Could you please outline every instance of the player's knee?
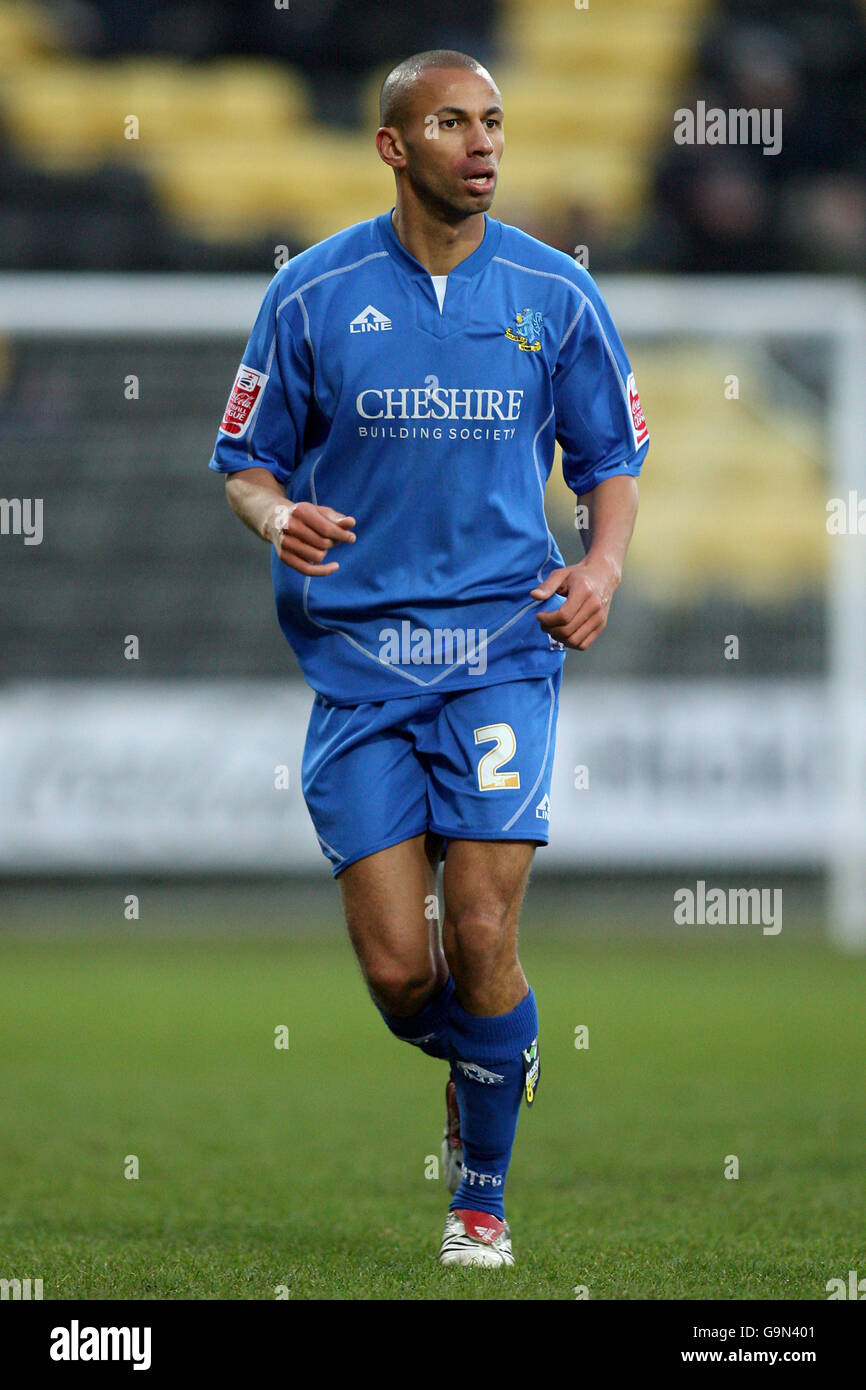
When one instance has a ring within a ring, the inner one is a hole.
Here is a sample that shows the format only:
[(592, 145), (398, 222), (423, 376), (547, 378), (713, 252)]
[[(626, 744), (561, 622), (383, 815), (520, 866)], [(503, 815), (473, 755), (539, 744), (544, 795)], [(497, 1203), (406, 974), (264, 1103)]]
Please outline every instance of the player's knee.
[(443, 946), (448, 964), (454, 977), (470, 982), (474, 979), (487, 977), (492, 967), (499, 967), (516, 954), (514, 934), (506, 908), (476, 906), (455, 915), (444, 935)]
[(378, 1006), (387, 1013), (400, 1017), (410, 1016), (422, 1008), (436, 983), (432, 963), (407, 963), (394, 956), (382, 955), (364, 961), (364, 975), (369, 990)]

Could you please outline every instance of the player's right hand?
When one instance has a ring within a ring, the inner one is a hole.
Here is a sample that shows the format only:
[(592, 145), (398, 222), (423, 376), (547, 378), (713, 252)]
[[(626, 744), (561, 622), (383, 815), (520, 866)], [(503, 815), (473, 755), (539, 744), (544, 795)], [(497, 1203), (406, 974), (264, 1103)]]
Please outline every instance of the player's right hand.
[(294, 503), (284, 502), (275, 506), (267, 532), (281, 561), (304, 575), (319, 576), (330, 574), (340, 567), (336, 561), (325, 563), (328, 552), (339, 543), (356, 541), (353, 529), (356, 519), (342, 514), (330, 507), (304, 502)]

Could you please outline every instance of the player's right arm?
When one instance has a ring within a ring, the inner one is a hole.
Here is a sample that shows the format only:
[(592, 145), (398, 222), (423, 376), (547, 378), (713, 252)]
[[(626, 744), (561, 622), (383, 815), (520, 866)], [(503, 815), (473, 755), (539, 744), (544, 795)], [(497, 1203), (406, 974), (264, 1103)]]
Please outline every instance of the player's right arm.
[(231, 392), (210, 464), (211, 469), (226, 474), (226, 494), (231, 508), (247, 527), (274, 547), (281, 561), (304, 575), (321, 576), (334, 572), (340, 566), (327, 555), (337, 544), (354, 541), (354, 519), (326, 506), (288, 500), (286, 489), (302, 456), (302, 443), (312, 399), (312, 367), (299, 300), (283, 270), (273, 278), (261, 306)]
[(305, 575), (320, 576), (331, 573), (340, 567), (336, 561), (325, 562), (329, 551), (342, 542), (354, 542), (354, 518), (345, 516), (331, 508), (307, 502), (293, 503), (287, 499), (285, 489), (268, 469), (252, 467), (229, 475), (226, 480), (226, 497), (233, 511), (249, 529), (274, 546), (281, 561)]

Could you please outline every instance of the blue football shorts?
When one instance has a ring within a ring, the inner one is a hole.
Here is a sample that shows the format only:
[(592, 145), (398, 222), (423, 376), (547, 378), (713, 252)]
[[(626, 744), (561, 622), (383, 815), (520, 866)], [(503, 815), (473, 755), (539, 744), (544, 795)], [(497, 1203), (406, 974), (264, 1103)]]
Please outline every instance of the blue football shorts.
[(528, 678), (449, 693), (425, 694), (341, 707), (317, 694), (312, 710), (302, 762), (302, 791), (321, 846), (335, 876), (354, 862), (428, 830), (446, 839), (548, 841), (550, 792), (561, 670), (550, 677)]

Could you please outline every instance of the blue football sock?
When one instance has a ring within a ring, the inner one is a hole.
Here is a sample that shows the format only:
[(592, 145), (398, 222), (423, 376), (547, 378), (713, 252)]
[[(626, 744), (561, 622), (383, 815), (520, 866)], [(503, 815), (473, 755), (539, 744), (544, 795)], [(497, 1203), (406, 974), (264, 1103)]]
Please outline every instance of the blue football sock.
[(449, 1013), (454, 991), (454, 980), (450, 975), (441, 991), (433, 996), (421, 1010), (408, 1017), (399, 1017), (386, 1014), (383, 1010), (379, 1010), (386, 1025), (395, 1036), (418, 1047), (428, 1055), (442, 1059), (449, 1059)]
[(454, 997), (450, 1007), (451, 1069), (457, 1092), (463, 1153), (462, 1179), (449, 1207), (485, 1211), (504, 1221), (504, 1187), (525, 1087), (524, 1050), (530, 1049), (538, 1034), (538, 1018), (535, 998), (531, 988), (525, 999), (508, 1014), (487, 1017), (468, 1014)]

